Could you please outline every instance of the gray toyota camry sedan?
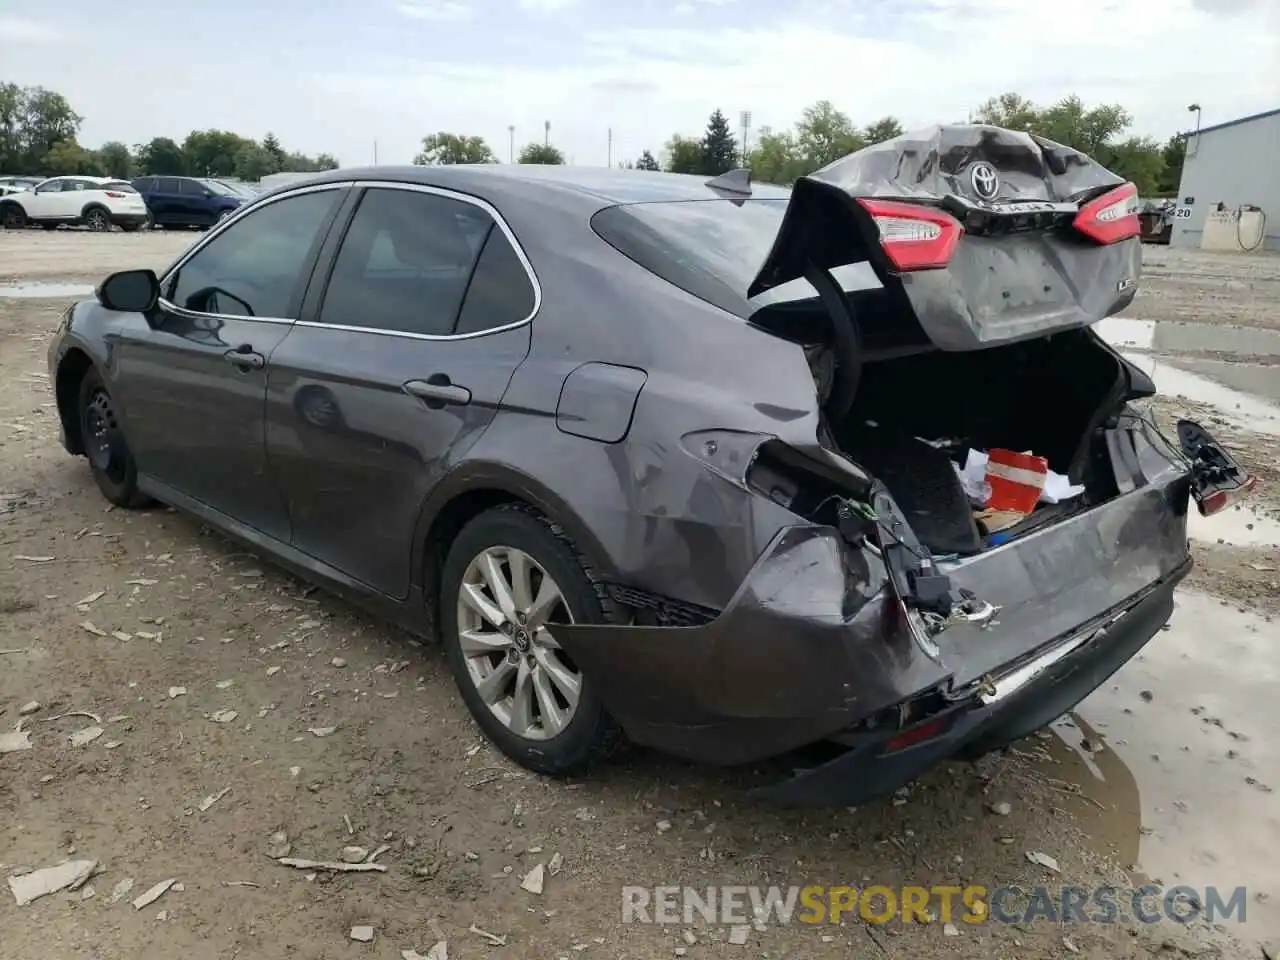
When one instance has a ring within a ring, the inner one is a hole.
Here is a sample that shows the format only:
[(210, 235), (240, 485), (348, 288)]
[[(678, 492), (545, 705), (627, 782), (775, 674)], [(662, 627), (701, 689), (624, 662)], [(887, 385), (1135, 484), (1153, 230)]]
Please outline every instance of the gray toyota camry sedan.
[(1253, 483), (1209, 434), (1185, 420), (1170, 439), (1133, 405), (1155, 387), (1090, 329), (1133, 299), (1140, 271), (1136, 190), (1084, 155), (1024, 133), (971, 125), (932, 127), (850, 155), (787, 189), (753, 183), (745, 170), (712, 179), (635, 171), (504, 165), (347, 169), (292, 183), (246, 204), (163, 271), (117, 272), (63, 318), (48, 354), (66, 450), (86, 457), (101, 493), (120, 506), (170, 503), (377, 614), (441, 643), (467, 706), (489, 739), (521, 765), (548, 774), (576, 773), (630, 741), (716, 765), (782, 759), (784, 774), (758, 792), (780, 804), (852, 804), (886, 793), (943, 759), (994, 750), (1067, 712), (1159, 632), (1188, 566), (1187, 509), (1214, 512)]

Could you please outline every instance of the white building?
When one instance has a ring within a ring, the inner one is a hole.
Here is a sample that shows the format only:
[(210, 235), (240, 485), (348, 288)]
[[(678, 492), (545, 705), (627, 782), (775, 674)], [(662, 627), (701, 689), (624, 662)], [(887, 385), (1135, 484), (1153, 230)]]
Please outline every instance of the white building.
[[(1189, 136), (1170, 244), (1174, 247), (1228, 249), (1262, 249), (1280, 251), (1280, 108), (1211, 126)], [(1204, 236), (1207, 222), (1210, 228), (1210, 237)], [(1261, 215), (1249, 210), (1249, 206), (1260, 209)]]

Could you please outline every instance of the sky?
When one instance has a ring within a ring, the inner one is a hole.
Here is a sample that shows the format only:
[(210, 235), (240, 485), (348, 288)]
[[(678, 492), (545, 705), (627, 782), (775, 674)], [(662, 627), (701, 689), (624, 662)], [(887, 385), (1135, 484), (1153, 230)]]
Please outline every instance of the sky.
[(589, 166), (634, 159), (646, 148), (658, 155), (672, 133), (699, 136), (712, 109), (721, 108), (736, 129), (749, 109), (753, 140), (761, 128), (788, 129), (814, 100), (828, 99), (860, 125), (893, 113), (909, 128), (963, 120), (988, 97), (1012, 90), (1045, 104), (1075, 92), (1088, 103), (1119, 102), (1133, 114), (1133, 133), (1163, 139), (1195, 124), (1186, 106), (1199, 102), (1205, 126), (1280, 106), (1280, 0), (900, 0), (296, 0), (134, 0), (123, 6), (85, 0), (62, 0), (57, 5), (0, 3), (0, 80), (61, 91), (84, 118), (80, 139), (89, 148), (111, 139), (133, 144), (164, 135), (180, 141), (191, 129), (221, 128), (256, 138), (273, 131), (288, 150), (333, 153), (345, 167), (373, 162), (390, 163), (409, 163), (426, 134), (442, 131), (483, 136), (502, 162), (525, 143), (549, 138), (572, 163)]

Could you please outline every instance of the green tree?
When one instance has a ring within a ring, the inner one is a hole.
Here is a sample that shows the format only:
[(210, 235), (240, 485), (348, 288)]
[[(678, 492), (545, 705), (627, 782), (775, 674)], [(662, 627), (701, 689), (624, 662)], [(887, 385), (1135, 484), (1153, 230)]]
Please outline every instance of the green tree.
[(974, 115), (977, 122), (1022, 131), (1030, 131), (1039, 119), (1039, 110), (1030, 100), (1018, 94), (1009, 92), (990, 99), (980, 106)]
[(796, 126), (796, 139), (800, 154), (812, 170), (817, 170), (865, 146), (865, 142), (846, 114), (836, 109), (830, 101), (822, 100), (805, 109), (801, 120)]
[(276, 156), (263, 145), (253, 142), (246, 142), (237, 153), (234, 162), (234, 176), (242, 181), (255, 182), (266, 176), (280, 171)]
[(766, 127), (762, 127), (756, 147), (752, 150), (748, 162), (754, 180), (788, 186), (814, 169), (801, 154), (794, 135), (786, 131), (777, 133)]
[(212, 129), (204, 131), (193, 131), (184, 139), (183, 148), (188, 173), (194, 176), (230, 177), (235, 175), (237, 159), (241, 151), (247, 145), (255, 142), (231, 132)]
[(338, 161), (333, 155), (326, 153), (320, 153), (315, 159), (315, 170), (320, 171), (338, 169), (340, 165)]
[(868, 145), (880, 143), (900, 136), (905, 132), (903, 126), (897, 118), (892, 116), (887, 116), (865, 127), (862, 137)]
[(24, 89), (14, 83), (0, 83), (0, 170), (9, 171), (25, 172), (24, 144), (22, 140), (21, 125), (24, 115)]
[(423, 138), (421, 151), (412, 162), (417, 165), (462, 164), (472, 164), (496, 162), (496, 157), (482, 137), (439, 132)]
[(709, 117), (707, 127), (701, 142), (701, 165), (700, 172), (709, 176), (715, 176), (726, 172), (737, 167), (738, 155), (737, 142), (722, 111), (717, 108)]
[(102, 170), (94, 153), (85, 149), (77, 143), (75, 138), (56, 142), (43, 157), (43, 170), (51, 176), (79, 174), (93, 176), (101, 175)]
[(666, 143), (666, 171), (674, 173), (695, 174), (701, 172), (703, 167), (702, 144), (697, 140), (676, 134)]
[(659, 171), (660, 167), (657, 161), (649, 150), (645, 149), (642, 153), (640, 157), (635, 164), (636, 170), (655, 171)]
[(524, 164), (561, 165), (565, 163), (565, 158), (562, 152), (554, 146), (547, 144), (530, 143), (523, 147), (517, 158), (519, 163)]
[(98, 165), (103, 171), (103, 175), (127, 179), (132, 178), (134, 171), (133, 157), (129, 149), (124, 143), (117, 141), (109, 141), (101, 146), (97, 152)]
[(186, 174), (186, 159), (181, 147), (171, 139), (166, 137), (158, 137), (145, 144), (141, 144), (135, 147), (135, 167), (142, 174), (174, 176)]
[(279, 172), (285, 170), (286, 154), (277, 137), (269, 131), (261, 143), (261, 147), (271, 158), (274, 168), (271, 172)]
[(1179, 192), (1186, 149), (1186, 137), (1181, 134), (1172, 135), (1161, 149), (1162, 169), (1156, 191), (1159, 195), (1176, 197)]

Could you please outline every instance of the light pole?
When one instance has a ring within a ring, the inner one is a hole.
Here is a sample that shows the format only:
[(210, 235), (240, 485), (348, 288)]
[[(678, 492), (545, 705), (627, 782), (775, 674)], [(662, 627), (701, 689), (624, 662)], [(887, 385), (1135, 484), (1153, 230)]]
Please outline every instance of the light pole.
[(1194, 112), (1196, 115), (1195, 134), (1198, 135), (1201, 124), (1201, 106), (1197, 103), (1192, 103), (1187, 108), (1188, 112)]
[(742, 130), (742, 148), (743, 166), (749, 166), (749, 147), (748, 147), (752, 117), (752, 113), (749, 109), (741, 112), (740, 118)]
[(607, 167), (612, 168), (612, 132), (611, 128), (608, 128), (607, 135)]
[(514, 125), (508, 125), (509, 139), (509, 163), (514, 163)]
[(544, 122), (544, 146), (549, 146), (549, 133), (551, 125), (549, 119)]

